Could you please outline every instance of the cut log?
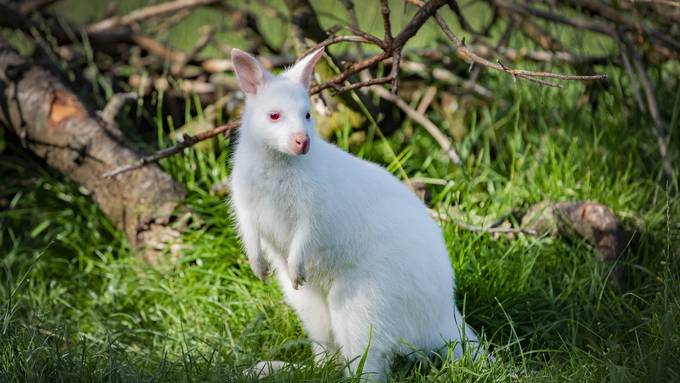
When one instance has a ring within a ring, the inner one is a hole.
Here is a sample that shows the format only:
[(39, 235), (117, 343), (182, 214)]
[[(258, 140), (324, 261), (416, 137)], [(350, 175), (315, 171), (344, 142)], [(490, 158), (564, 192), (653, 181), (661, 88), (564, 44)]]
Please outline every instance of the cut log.
[(183, 188), (157, 166), (153, 165), (112, 178), (104, 178), (100, 175), (117, 167), (140, 160), (141, 155), (123, 143), (117, 125), (108, 117), (109, 111), (102, 118), (88, 109), (57, 77), (18, 54), (8, 42), (0, 39), (0, 122), (19, 137), (23, 145), (56, 169), (87, 189), (100, 208), (119, 229), (123, 231), (141, 258), (150, 263), (156, 263), (157, 244), (175, 236), (167, 225), (185, 195)]

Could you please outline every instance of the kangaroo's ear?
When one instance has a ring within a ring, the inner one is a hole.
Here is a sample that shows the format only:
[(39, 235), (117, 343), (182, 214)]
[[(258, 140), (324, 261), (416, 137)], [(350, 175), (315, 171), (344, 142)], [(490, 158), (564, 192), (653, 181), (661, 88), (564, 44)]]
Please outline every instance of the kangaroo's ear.
[(260, 88), (265, 84), (266, 76), (265, 70), (258, 61), (258, 60), (249, 54), (241, 50), (235, 48), (231, 50), (231, 58), (239, 85), (242, 91), (249, 95), (255, 95)]
[(309, 54), (302, 58), (291, 68), (286, 71), (284, 75), (289, 78), (300, 81), (305, 87), (309, 87), (312, 73), (315, 65), (322, 56), (324, 52), (324, 48), (320, 48), (315, 51)]

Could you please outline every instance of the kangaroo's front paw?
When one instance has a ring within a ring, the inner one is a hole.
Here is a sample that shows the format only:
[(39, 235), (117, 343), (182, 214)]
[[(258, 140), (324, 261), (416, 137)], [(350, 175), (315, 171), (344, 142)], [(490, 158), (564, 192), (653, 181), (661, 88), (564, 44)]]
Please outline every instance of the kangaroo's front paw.
[(293, 287), (296, 291), (297, 290), (301, 287), (302, 287), (305, 282), (305, 278), (301, 276), (298, 276), (297, 278), (293, 280)]
[(256, 277), (262, 281), (266, 280), (270, 273), (269, 266), (266, 260), (261, 256), (252, 259), (248, 259), (252, 270)]
[(298, 290), (304, 284), (305, 280), (305, 273), (303, 268), (301, 264), (300, 266), (296, 267), (291, 267), (289, 271), (289, 275), (291, 279), (293, 289)]

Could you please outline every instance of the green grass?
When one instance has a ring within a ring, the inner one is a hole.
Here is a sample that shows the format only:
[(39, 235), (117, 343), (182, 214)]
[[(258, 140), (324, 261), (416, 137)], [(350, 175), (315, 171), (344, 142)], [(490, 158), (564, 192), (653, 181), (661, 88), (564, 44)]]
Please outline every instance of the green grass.
[[(465, 133), (455, 146), (466, 160), (462, 166), (450, 165), (431, 138), (418, 126), (405, 121), (415, 132), (409, 137), (401, 129), (386, 141), (377, 134), (357, 145), (348, 142), (353, 126), (346, 126), (335, 137), (340, 146), (386, 166), (395, 174), (444, 180), (430, 186), (433, 207), (455, 205), (466, 215), (495, 217), (546, 200), (595, 200), (610, 206), (636, 235), (626, 262), (630, 276), (627, 290), (614, 292), (605, 281), (611, 267), (597, 262), (592, 248), (584, 242), (550, 237), (493, 238), (443, 223), (443, 229), (457, 276), (458, 301), (472, 326), (486, 337), (498, 360), (491, 367), (468, 360), (446, 361), (441, 369), (398, 371), (394, 381), (613, 381), (680, 381), (680, 204), (676, 172), (671, 180), (660, 176), (660, 163), (648, 116), (636, 114), (621, 73), (612, 72), (609, 87), (567, 83), (563, 89), (550, 89), (492, 74), (483, 77), (483, 84), (505, 101), (470, 107), (463, 118)], [(0, 382), (45, 381), (80, 382), (253, 381), (241, 372), (259, 360), (278, 359), (297, 363), (272, 377), (270, 381), (345, 381), (340, 360), (316, 367), (298, 320), (285, 303), (275, 282), (260, 283), (251, 273), (241, 249), (225, 198), (210, 194), (211, 186), (229, 176), (230, 140), (220, 139), (214, 152), (189, 150), (160, 164), (189, 190), (187, 204), (196, 215), (182, 239), (183, 247), (174, 261), (152, 270), (135, 258), (124, 238), (101, 213), (85, 191), (11, 143), (0, 154), (0, 354)], [(662, 115), (671, 123), (673, 164), (678, 164), (680, 97), (678, 67), (670, 64), (661, 71), (668, 85), (657, 88)], [(435, 104), (428, 116), (446, 130), (455, 118)], [(577, 100), (586, 94), (592, 100), (582, 105)], [(148, 118), (134, 107), (128, 114)], [(166, 116), (157, 116), (160, 132)]]
[[(402, 166), (408, 175), (447, 179), (447, 186), (432, 186), (435, 204), (457, 204), (464, 213), (497, 216), (515, 207), (525, 207), (542, 200), (594, 199), (612, 207), (630, 227), (642, 226), (627, 262), (631, 271), (630, 289), (622, 294), (612, 291), (605, 282), (609, 267), (598, 263), (588, 244), (555, 238), (497, 239), (443, 225), (457, 277), (458, 295), (472, 326), (485, 334), (499, 359), (491, 368), (464, 361), (447, 362), (442, 370), (421, 375), (417, 370), (394, 378), (407, 380), (524, 381), (670, 381), (680, 379), (680, 322), (678, 256), (680, 204), (672, 187), (655, 182), (659, 166), (648, 130), (642, 129), (644, 118), (624, 120), (622, 107), (614, 94), (602, 95), (597, 110), (575, 107), (574, 100), (584, 87), (576, 83), (557, 91), (518, 83), (503, 92), (514, 103), (505, 109), (492, 105), (478, 109), (468, 117), (469, 131), (458, 147), (468, 158), (463, 167), (446, 166), (431, 140), (418, 129), (409, 144), (402, 144), (399, 133), (389, 141), (368, 142), (349, 149), (388, 165), (392, 159), (384, 145), (409, 156)], [(240, 371), (260, 359), (281, 359), (301, 364), (272, 378), (276, 380), (343, 380), (341, 368), (334, 364), (313, 367), (310, 350), (294, 313), (286, 306), (274, 282), (261, 283), (252, 276), (236, 238), (226, 201), (209, 193), (210, 186), (228, 174), (229, 141), (221, 140), (219, 154), (190, 151), (161, 164), (190, 190), (187, 202), (198, 218), (181, 240), (185, 246), (176, 262), (153, 271), (134, 258), (120, 233), (113, 228), (82, 189), (53, 172), (18, 149), (8, 148), (2, 155), (0, 170), (8, 183), (1, 189), (4, 209), (0, 214), (1, 279), (0, 297), (0, 381), (157, 381), (170, 378), (182, 381), (240, 381)], [(508, 82), (499, 76), (497, 86)]]

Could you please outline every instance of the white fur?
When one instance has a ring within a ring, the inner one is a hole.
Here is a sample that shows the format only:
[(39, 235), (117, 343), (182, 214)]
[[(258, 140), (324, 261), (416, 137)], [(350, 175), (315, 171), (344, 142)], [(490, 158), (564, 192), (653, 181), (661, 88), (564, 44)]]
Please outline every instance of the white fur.
[[(317, 352), (338, 350), (350, 362), (350, 371), (354, 372), (371, 338), (364, 371), (374, 374), (373, 379), (385, 380), (395, 355), (409, 355), (415, 350), (445, 354), (447, 341), (456, 343), (455, 356), (461, 355), (461, 341), (478, 342), (474, 332), (463, 323), (462, 316), (454, 304), (454, 274), (440, 229), (419, 199), (402, 183), (380, 166), (357, 158), (320, 139), (312, 122), (304, 119), (311, 105), (306, 86), (311, 69), (322, 52), (317, 50), (281, 76), (264, 74), (255, 94), (247, 94), (238, 143), (235, 151), (232, 178), (232, 201), (245, 251), (255, 274), (264, 280), (270, 265), (274, 270), (288, 302), (296, 311)], [(307, 155), (294, 155), (288, 148), (290, 136), (305, 131), (312, 139)], [(273, 110), (282, 111), (282, 120), (275, 122), (268, 120), (268, 113)], [(245, 77), (254, 67), (247, 68), (235, 68)], [(248, 55), (235, 49), (234, 55)]]

